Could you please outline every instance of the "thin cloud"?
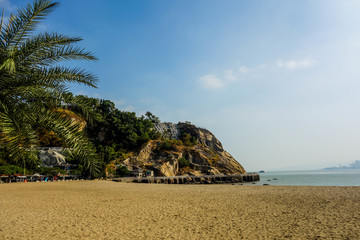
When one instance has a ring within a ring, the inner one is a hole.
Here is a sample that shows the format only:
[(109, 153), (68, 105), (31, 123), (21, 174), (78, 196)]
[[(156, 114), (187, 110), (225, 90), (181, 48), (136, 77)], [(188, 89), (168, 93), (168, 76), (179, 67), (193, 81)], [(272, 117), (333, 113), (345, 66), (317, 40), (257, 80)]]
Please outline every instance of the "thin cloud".
[(240, 73), (247, 73), (249, 71), (247, 67), (243, 66), (238, 69)]
[(226, 82), (222, 79), (218, 78), (217, 76), (213, 74), (208, 74), (210, 75), (201, 76), (199, 80), (202, 85), (204, 88), (217, 89), (224, 88), (222, 87), (226, 86)]
[(235, 82), (239, 80), (241, 75), (245, 73), (249, 70), (247, 68), (243, 66), (236, 70), (232, 69), (228, 69), (224, 71), (222, 75), (218, 76), (214, 74), (211, 74), (205, 75), (199, 78), (199, 81), (202, 86), (202, 87), (217, 90), (215, 89), (220, 89), (227, 86), (229, 84), (233, 82)]
[(229, 69), (225, 71), (224, 74), (224, 78), (229, 81), (235, 81), (237, 79), (234, 73), (233, 69)]
[(306, 60), (292, 60), (288, 61), (278, 60), (276, 64), (278, 67), (282, 68), (293, 69), (306, 68), (314, 66), (316, 64), (315, 61), (304, 59)]
[(205, 75), (199, 78), (199, 81), (202, 87), (215, 90), (223, 88), (227, 86), (232, 83), (242, 80), (245, 76), (254, 78), (264, 74), (268, 73), (274, 74), (274, 70), (280, 75), (279, 69), (287, 69), (292, 70), (309, 68), (314, 66), (318, 63), (312, 59), (307, 59), (291, 60), (285, 61), (280, 59), (271, 63), (263, 64), (250, 68), (250, 69), (244, 66), (242, 66), (236, 69), (229, 69), (225, 70), (222, 74), (211, 74)]

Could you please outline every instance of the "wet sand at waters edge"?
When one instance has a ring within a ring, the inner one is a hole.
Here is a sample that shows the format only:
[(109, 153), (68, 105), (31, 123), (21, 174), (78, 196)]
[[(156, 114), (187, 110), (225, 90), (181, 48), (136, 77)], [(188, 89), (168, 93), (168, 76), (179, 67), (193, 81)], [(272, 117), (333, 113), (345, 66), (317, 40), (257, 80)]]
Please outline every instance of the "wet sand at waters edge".
[(107, 181), (73, 181), (69, 182), (25, 183), (0, 184), (0, 239), (283, 239), (287, 238), (298, 239), (360, 239), (360, 187), (277, 186), (235, 185), (182, 185), (119, 183)]

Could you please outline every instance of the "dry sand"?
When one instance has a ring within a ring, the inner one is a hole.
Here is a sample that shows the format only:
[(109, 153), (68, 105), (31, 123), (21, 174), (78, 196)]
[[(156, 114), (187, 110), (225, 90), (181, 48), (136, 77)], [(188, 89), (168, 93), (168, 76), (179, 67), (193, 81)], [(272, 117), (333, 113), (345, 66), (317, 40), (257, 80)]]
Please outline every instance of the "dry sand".
[(275, 186), (205, 185), (178, 185), (132, 184), (103, 181), (74, 181), (72, 182), (25, 183), (0, 184), (0, 239), (283, 239), (287, 238), (298, 239), (360, 239), (360, 187), (311, 187)]

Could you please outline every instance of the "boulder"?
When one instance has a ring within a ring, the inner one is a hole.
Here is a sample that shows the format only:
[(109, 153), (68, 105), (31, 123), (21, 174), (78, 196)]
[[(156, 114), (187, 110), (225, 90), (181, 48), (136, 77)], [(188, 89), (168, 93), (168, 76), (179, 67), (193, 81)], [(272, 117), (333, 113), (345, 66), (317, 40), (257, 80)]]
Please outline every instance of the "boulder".
[(57, 167), (62, 166), (66, 164), (64, 153), (64, 150), (61, 148), (47, 148), (39, 150), (39, 158), (41, 162), (42, 166), (49, 167)]

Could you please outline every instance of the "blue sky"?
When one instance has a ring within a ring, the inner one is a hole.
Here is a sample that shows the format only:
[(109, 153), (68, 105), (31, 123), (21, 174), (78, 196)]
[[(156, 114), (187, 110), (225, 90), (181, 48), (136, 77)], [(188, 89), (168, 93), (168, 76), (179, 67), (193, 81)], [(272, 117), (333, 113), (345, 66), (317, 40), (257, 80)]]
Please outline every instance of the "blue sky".
[[(99, 1), (93, 0), (64, 1), (40, 26), (40, 30), (53, 31), (83, 37), (82, 46), (91, 51), (100, 59), (96, 62), (71, 64), (84, 67), (99, 77), (98, 90), (75, 85), (72, 89), (75, 93), (113, 100), (119, 109), (133, 111), (140, 115), (150, 110), (163, 121), (177, 122), (186, 120), (212, 131), (222, 142), (225, 148), (248, 170), (313, 169), (348, 163), (360, 158), (360, 69), (359, 65), (360, 43), (360, 2), (355, 0), (260, 0), (256, 1), (206, 0), (136, 0), (132, 1), (118, 0)], [(0, 6), (12, 11), (27, 1), (0, 0)]]

